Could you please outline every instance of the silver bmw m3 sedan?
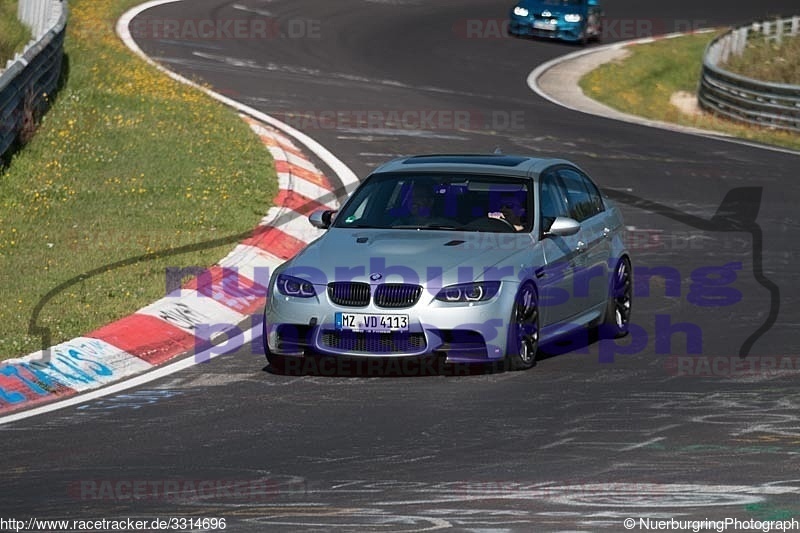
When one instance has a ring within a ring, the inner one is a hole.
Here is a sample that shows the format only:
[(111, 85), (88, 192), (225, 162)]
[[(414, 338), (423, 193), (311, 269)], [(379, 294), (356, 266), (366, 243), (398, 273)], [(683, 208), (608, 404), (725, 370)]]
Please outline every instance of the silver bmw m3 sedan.
[(388, 161), (365, 178), (339, 211), (317, 211), (309, 216), (310, 223), (327, 231), (271, 274), (264, 317), (264, 347), (268, 360), (276, 366), (290, 358), (318, 356), (373, 358), (443, 357), (449, 363), (503, 363), (507, 369), (520, 370), (534, 366), (540, 344), (581, 329), (598, 328), (602, 335), (621, 336), (627, 334), (632, 300), (632, 265), (623, 234), (624, 224), (619, 210), (578, 166), (566, 160), (497, 154), (493, 155), (423, 155)]

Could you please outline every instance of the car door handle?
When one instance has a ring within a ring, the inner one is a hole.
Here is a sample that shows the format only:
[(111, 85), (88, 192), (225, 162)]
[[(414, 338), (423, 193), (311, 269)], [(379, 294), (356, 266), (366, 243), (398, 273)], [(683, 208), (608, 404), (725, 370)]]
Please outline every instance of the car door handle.
[(579, 251), (584, 251), (588, 248), (587, 247), (586, 243), (582, 241), (578, 241), (576, 246), (576, 250)]

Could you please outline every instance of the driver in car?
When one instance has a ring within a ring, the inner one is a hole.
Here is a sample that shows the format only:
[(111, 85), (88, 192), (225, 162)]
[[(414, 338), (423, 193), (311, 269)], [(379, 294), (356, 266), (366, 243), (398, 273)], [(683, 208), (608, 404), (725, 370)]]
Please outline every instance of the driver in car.
[(522, 231), (524, 227), (525, 208), (519, 198), (515, 195), (502, 195), (500, 203), (501, 206), (499, 211), (488, 212), (488, 217), (504, 220), (514, 227), (515, 231)]

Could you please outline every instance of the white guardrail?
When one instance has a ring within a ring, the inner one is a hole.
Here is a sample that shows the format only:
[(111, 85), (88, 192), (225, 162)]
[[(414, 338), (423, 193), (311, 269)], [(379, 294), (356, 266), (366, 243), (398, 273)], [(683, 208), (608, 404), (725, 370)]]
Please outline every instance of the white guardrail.
[(18, 15), (21, 21), (30, 27), (33, 34), (32, 39), (21, 53), (7, 63), (4, 70), (0, 71), (0, 161), (18, 143), (21, 133), (30, 127), (31, 117), (40, 116), (48, 107), (48, 95), (54, 94), (60, 79), (63, 60), (63, 46), (67, 17), (67, 9), (66, 0), (19, 0)]
[(800, 132), (800, 86), (762, 81), (739, 75), (726, 70), (723, 66), (732, 55), (741, 55), (749, 39), (765, 39), (780, 42), (783, 38), (797, 36), (800, 32), (800, 15), (767, 21), (755, 22), (735, 28), (713, 40), (705, 51), (701, 79), (698, 91), (699, 105), (706, 110), (731, 119), (767, 127)]
[(64, 8), (62, 0), (19, 0), (18, 7), (18, 18), (31, 29), (34, 39), (41, 37), (50, 29), (55, 26)]

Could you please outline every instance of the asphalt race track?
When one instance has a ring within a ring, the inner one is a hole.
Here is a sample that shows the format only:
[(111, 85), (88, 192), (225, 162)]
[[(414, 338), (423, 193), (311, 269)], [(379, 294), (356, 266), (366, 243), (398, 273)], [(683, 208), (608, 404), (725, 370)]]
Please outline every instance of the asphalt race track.
[[(259, 342), (138, 389), (0, 427), (3, 442), (1, 509), (4, 516), (83, 519), (195, 517), (224, 518), (229, 531), (416, 531), (451, 528), (456, 531), (623, 531), (624, 518), (640, 518), (688, 520), (719, 519), (800, 520), (800, 357), (795, 332), (800, 320), (796, 287), (800, 158), (793, 154), (607, 120), (559, 108), (532, 93), (524, 80), (536, 65), (578, 49), (569, 43), (507, 38), (498, 29), (512, 2), (493, 0), (194, 0), (160, 6), (142, 13), (138, 45), (163, 65), (289, 124), (323, 144), (360, 176), (390, 157), (426, 152), (521, 152), (569, 158), (583, 166), (622, 207), (629, 226), (636, 278), (632, 336), (625, 340), (555, 345), (531, 371), (511, 373), (432, 368), (382, 368), (383, 377), (325, 364), (301, 376), (272, 374), (267, 368)], [(615, 23), (605, 42), (641, 37), (648, 28), (662, 32), (745, 22), (768, 15), (796, 13), (796, 1), (728, 2), (605, 0), (606, 17)], [(170, 39), (154, 30), (154, 21), (247, 21), (260, 17), (273, 21), (270, 38)], [(403, 128), (391, 121), (399, 116), (423, 122)]]

